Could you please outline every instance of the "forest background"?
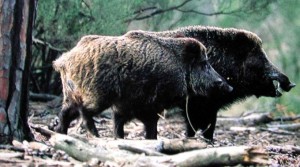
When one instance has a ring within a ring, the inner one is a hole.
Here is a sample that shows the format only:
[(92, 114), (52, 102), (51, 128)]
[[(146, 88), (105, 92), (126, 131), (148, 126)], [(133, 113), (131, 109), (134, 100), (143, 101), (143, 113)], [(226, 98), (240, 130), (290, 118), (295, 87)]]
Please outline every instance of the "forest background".
[(284, 93), (282, 97), (278, 98), (270, 98), (264, 97), (257, 99), (254, 97), (229, 109), (232, 113), (236, 111), (241, 112), (248, 110), (271, 111), (287, 115), (300, 114), (300, 59), (298, 59), (300, 51), (300, 17), (298, 16), (300, 12), (300, 1), (296, 0), (183, 0), (57, 0), (53, 1), (45, 0), (38, 0), (36, 20), (33, 35), (33, 55), (30, 79), (30, 91), (34, 93), (43, 93), (59, 95), (61, 91), (59, 80), (59, 74), (54, 72), (52, 68), (52, 61), (66, 51), (73, 47), (77, 43), (81, 36), (89, 34), (114, 35), (121, 35), (125, 33), (129, 30), (138, 30), (136, 29), (156, 31), (169, 30), (184, 26), (196, 25), (215, 26), (224, 28), (231, 27), (249, 30), (257, 34), (263, 41), (263, 46), (271, 61), (285, 73), (289, 76), (290, 80), (294, 82), (298, 85), (290, 93)]

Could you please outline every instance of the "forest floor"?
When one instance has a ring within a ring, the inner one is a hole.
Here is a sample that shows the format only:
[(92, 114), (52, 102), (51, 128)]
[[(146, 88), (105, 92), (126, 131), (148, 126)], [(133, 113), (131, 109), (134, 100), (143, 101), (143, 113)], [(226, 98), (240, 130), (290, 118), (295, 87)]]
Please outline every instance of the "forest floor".
[[(0, 157), (0, 162), (1, 166), (90, 166), (86, 163), (77, 161), (62, 151), (56, 150), (47, 144), (46, 138), (42, 136), (38, 133), (34, 132), (34, 135), (37, 142), (29, 142), (25, 141), (21, 143), (14, 142), (15, 146), (19, 145), (27, 148), (23, 153), (13, 149), (0, 149), (0, 154), (5, 156)], [(230, 146), (238, 146), (243, 145), (250, 146), (257, 145), (266, 148), (269, 146), (278, 146), (284, 148), (284, 147), (293, 146), (300, 147), (300, 138), (299, 140), (300, 128), (292, 134), (275, 134), (275, 133), (257, 128), (256, 130), (250, 130), (234, 131), (230, 129), (232, 125), (220, 124), (218, 122), (215, 133), (215, 144), (209, 147)], [(36, 102), (30, 102), (30, 110), (29, 123), (37, 125), (42, 127), (46, 127), (51, 124), (59, 111), (57, 101), (48, 103)], [(173, 139), (175, 138), (184, 139), (185, 137), (184, 133), (185, 129), (183, 119), (180, 114), (176, 113), (165, 117), (167, 119), (160, 119), (158, 123), (158, 140), (165, 139)], [(268, 166), (291, 166), (300, 167), (300, 149), (296, 152), (282, 152), (279, 150), (268, 150), (270, 164)], [(101, 138), (113, 138), (112, 123), (109, 113), (107, 113), (96, 119), (96, 125)], [(143, 126), (139, 121), (133, 120), (125, 126), (125, 139), (144, 140)], [(69, 128), (69, 133), (78, 133), (85, 134), (85, 131), (81, 127), (79, 131), (71, 131), (76, 128)], [(115, 164), (109, 164), (101, 163), (100, 166), (115, 166)], [(75, 123), (70, 126), (74, 127)], [(265, 125), (259, 125), (260, 127)]]

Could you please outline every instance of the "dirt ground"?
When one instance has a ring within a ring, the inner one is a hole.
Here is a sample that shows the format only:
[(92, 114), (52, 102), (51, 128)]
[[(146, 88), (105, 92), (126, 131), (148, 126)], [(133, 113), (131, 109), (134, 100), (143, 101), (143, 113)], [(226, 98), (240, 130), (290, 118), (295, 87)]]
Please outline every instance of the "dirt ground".
[[(293, 146), (300, 147), (300, 140), (297, 135), (277, 134), (268, 131), (258, 130), (236, 131), (231, 131), (229, 126), (217, 124), (215, 135), (215, 144), (208, 147), (249, 145), (248, 146), (256, 145), (265, 147), (273, 145), (285, 147), (290, 145)], [(87, 164), (76, 161), (63, 152), (49, 147), (45, 150), (37, 149), (31, 149), (27, 150), (19, 157), (8, 158), (0, 157), (0, 162), (1, 166), (87, 166)], [(30, 112), (29, 123), (45, 127), (51, 124), (59, 111), (59, 103), (54, 101), (49, 103), (33, 102), (30, 103)], [(158, 127), (158, 139), (164, 139), (185, 138), (184, 132), (185, 130), (183, 119), (177, 111), (172, 114), (168, 114), (163, 118), (159, 120)], [(296, 153), (283, 153), (278, 150), (268, 150), (269, 156), (270, 166), (276, 167), (279, 166), (291, 166), (300, 167), (300, 150)], [(101, 137), (106, 137), (113, 138), (112, 123), (109, 112), (105, 112), (101, 117), (95, 118), (97, 128)], [(143, 126), (138, 120), (133, 120), (125, 126), (125, 139), (137, 139), (144, 140)], [(47, 145), (45, 138), (37, 133), (34, 133), (35, 139)], [(85, 134), (85, 130), (81, 128), (75, 132), (75, 128), (70, 128), (68, 133), (76, 133)], [(0, 149), (0, 153), (7, 153), (18, 152), (5, 149)], [(115, 166), (110, 164), (103, 164), (99, 166)], [(21, 145), (29, 145), (25, 140)], [(300, 134), (299, 128), (295, 133)], [(71, 125), (72, 126), (76, 125), (76, 121)]]

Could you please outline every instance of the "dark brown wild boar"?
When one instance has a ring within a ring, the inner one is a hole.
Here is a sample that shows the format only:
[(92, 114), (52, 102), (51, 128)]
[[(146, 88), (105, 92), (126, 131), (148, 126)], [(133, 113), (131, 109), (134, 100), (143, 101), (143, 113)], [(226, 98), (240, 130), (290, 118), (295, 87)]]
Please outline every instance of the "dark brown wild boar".
[[(192, 124), (196, 129), (201, 129), (205, 138), (212, 140), (215, 127), (218, 110), (226, 107), (233, 103), (244, 99), (253, 95), (257, 97), (265, 96), (270, 97), (277, 97), (281, 96), (281, 92), (279, 91), (279, 87), (284, 91), (289, 91), (296, 85), (290, 82), (288, 77), (284, 74), (268, 59), (267, 55), (262, 47), (262, 40), (255, 34), (245, 30), (230, 28), (222, 28), (198, 26), (190, 26), (181, 28), (171, 31), (157, 32), (152, 34), (165, 37), (188, 37), (193, 38), (201, 42), (207, 49), (207, 53), (208, 59), (212, 66), (234, 89), (230, 94), (220, 95), (220, 92), (216, 92), (209, 96), (198, 96), (190, 98), (188, 109)], [(194, 136), (195, 134), (188, 122), (187, 125), (187, 136)], [(185, 110), (185, 105), (183, 102), (180, 107)]]
[(117, 37), (92, 35), (83, 37), (74, 48), (54, 61), (53, 65), (56, 71), (60, 72), (63, 85), (63, 92), (64, 96), (62, 110), (59, 115), (60, 122), (55, 131), (62, 133), (67, 133), (70, 122), (79, 116), (79, 112), (83, 119), (84, 124), (93, 135), (99, 136), (92, 117), (100, 113), (108, 107), (114, 106), (118, 109), (127, 108), (136, 108), (135, 112), (128, 112), (120, 113), (129, 119), (138, 118), (144, 123), (146, 131), (146, 138), (156, 138), (156, 126), (158, 118), (157, 114), (164, 109), (177, 104), (177, 101), (183, 99), (188, 95), (205, 95), (212, 91), (220, 90), (231, 91), (232, 89), (211, 67), (207, 60), (205, 48), (200, 42), (191, 38), (171, 38), (159, 37), (140, 31), (131, 31), (124, 35)]

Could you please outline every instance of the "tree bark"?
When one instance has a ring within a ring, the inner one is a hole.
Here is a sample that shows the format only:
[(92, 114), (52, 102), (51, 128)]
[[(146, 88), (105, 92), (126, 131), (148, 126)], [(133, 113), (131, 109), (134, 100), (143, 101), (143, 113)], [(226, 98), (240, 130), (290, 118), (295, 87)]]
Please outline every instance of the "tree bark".
[(28, 82), (31, 57), (32, 30), (35, 16), (36, 6), (36, 0), (0, 0), (0, 49), (1, 53), (0, 58), (0, 143), (11, 143), (12, 139), (22, 140), (25, 139), (30, 140), (32, 135), (31, 135), (29, 127), (27, 123), (28, 109)]

